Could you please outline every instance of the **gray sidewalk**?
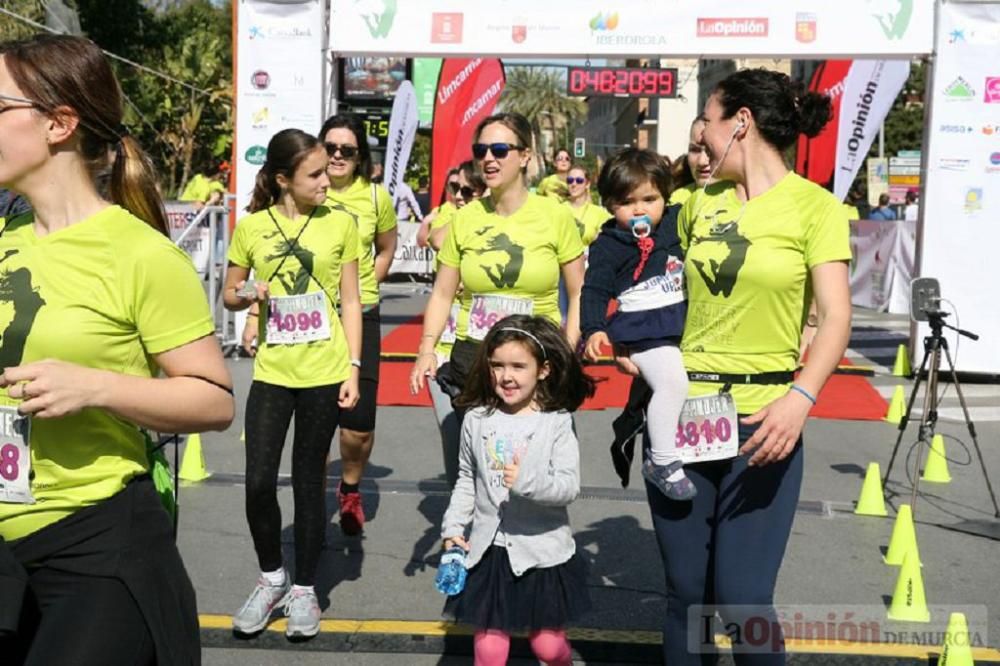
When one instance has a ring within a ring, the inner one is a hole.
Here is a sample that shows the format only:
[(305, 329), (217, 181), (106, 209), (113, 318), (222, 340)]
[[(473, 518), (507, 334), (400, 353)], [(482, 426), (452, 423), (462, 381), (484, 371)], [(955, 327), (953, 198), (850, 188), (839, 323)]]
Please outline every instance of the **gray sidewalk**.
[[(251, 590), (258, 573), (243, 509), (242, 409), (252, 369), (250, 360), (231, 361), (241, 413), (229, 431), (202, 436), (210, 480), (182, 488), (179, 543), (196, 589), (203, 619), (206, 663), (319, 663), (316, 651), (339, 651), (338, 663), (465, 663), (468, 658), (440, 659), (440, 651), (467, 652), (468, 637), (438, 635), (425, 624), (439, 622), (443, 598), (432, 587), (439, 552), (438, 525), (448, 499), (443, 479), (439, 437), (430, 408), (380, 407), (374, 456), (362, 490), (369, 520), (362, 538), (343, 537), (337, 524), (335, 492), (336, 463), (332, 467), (327, 501), (331, 517), (317, 585), (326, 620), (388, 620), (390, 624), (328, 624), (315, 642), (290, 645), (275, 631), (247, 641), (232, 638), (227, 621)], [(932, 632), (944, 632), (950, 608), (967, 612), (989, 647), (1000, 647), (1000, 582), (995, 574), (1000, 549), (997, 542), (943, 528), (966, 518), (991, 518), (992, 511), (979, 465), (951, 465), (952, 483), (945, 485), (922, 484), (915, 512), (923, 580), (933, 619), (927, 624), (896, 624), (884, 619), (899, 569), (882, 564), (881, 556), (892, 531), (894, 508), (910, 497), (904, 461), (917, 429), (911, 424), (890, 481), (890, 519), (856, 517), (851, 513), (867, 463), (877, 461), (884, 469), (898, 430), (887, 423), (811, 420), (806, 431), (806, 472), (800, 504), (775, 598), (779, 605), (877, 614), (883, 634), (898, 640), (929, 642)], [(570, 509), (578, 546), (590, 562), (590, 586), (595, 610), (580, 623), (593, 632), (576, 634), (574, 644), (586, 663), (658, 660), (656, 644), (665, 608), (662, 570), (644, 494), (638, 486), (622, 490), (607, 453), (615, 410), (578, 412), (577, 425), (581, 440), (583, 495)], [(420, 312), (425, 297), (395, 286), (383, 302), (384, 331)], [(980, 424), (980, 441), (995, 485), (1000, 483), (1000, 423)], [(291, 553), (291, 490), (285, 475), (280, 489), (286, 553)], [(943, 422), (938, 430), (968, 440), (964, 425)], [(949, 441), (949, 457), (960, 462), (969, 458), (959, 445)], [(814, 661), (820, 657), (798, 652), (792, 644), (794, 661)], [(978, 661), (1000, 660), (1000, 651), (977, 653)], [(913, 647), (888, 654), (913, 659)], [(281, 473), (290, 470), (287, 446)]]

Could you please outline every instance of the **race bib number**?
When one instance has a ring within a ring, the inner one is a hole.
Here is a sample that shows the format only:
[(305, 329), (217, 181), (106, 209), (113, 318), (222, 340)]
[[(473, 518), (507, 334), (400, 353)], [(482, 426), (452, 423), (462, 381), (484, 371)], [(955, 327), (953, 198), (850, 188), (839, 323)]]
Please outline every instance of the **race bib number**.
[(669, 256), (664, 268), (664, 274), (656, 276), (637, 284), (621, 293), (618, 298), (618, 309), (623, 312), (634, 312), (652, 310), (680, 303), (685, 300), (683, 273), (684, 262), (673, 256)]
[(475, 340), (483, 340), (490, 329), (500, 320), (508, 316), (516, 314), (532, 315), (533, 309), (533, 299), (493, 295), (473, 295), (468, 324), (468, 338)]
[(714, 394), (686, 399), (679, 421), (675, 441), (675, 450), (685, 464), (733, 458), (738, 454), (738, 424), (735, 404), (730, 393)]
[(451, 307), (450, 313), (443, 332), (440, 338), (440, 342), (446, 344), (451, 344), (455, 342), (457, 338), (456, 334), (457, 330), (457, 320), (460, 310), (460, 304), (454, 302)]
[(266, 342), (270, 344), (297, 344), (330, 339), (331, 335), (325, 292), (316, 292), (308, 294), (289, 296), (272, 296), (269, 301), (269, 315), (267, 323)]
[(28, 443), (30, 439), (30, 417), (19, 415), (15, 407), (0, 407), (0, 502), (30, 504), (35, 502), (30, 488), (31, 462)]

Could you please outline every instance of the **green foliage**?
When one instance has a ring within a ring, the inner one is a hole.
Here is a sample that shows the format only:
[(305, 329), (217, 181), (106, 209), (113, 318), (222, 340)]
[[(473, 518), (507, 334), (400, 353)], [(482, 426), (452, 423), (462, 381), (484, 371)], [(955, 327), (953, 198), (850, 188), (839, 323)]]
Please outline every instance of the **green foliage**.
[[(40, 0), (5, 0), (1, 3), (3, 8), (37, 22), (44, 23), (45, 19), (45, 11)], [(14, 40), (28, 37), (38, 31), (29, 25), (6, 15), (0, 15), (0, 41)]]
[[(513, 67), (508, 69), (506, 84), (499, 103), (500, 108), (505, 111), (517, 112), (525, 116), (531, 124), (537, 141), (541, 134), (542, 127), (547, 127), (554, 138), (557, 146), (562, 147), (563, 136), (572, 136), (572, 131), (587, 115), (587, 106), (583, 100), (567, 96), (564, 91), (565, 87), (557, 71), (551, 68), (530, 67)], [(562, 120), (562, 130), (557, 130), (556, 119)]]
[[(924, 61), (917, 61), (911, 64), (911, 73), (900, 94), (893, 104), (884, 122), (885, 142), (885, 156), (893, 156), (903, 150), (921, 150), (923, 138), (925, 78), (926, 67)], [(878, 157), (878, 142), (876, 139), (869, 152), (870, 157)]]

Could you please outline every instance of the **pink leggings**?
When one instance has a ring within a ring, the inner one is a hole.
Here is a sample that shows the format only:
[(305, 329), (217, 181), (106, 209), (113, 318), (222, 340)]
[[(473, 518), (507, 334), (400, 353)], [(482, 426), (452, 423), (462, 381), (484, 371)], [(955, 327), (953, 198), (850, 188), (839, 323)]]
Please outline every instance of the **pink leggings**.
[[(572, 663), (571, 648), (564, 630), (540, 630), (530, 634), (529, 638), (531, 647), (536, 657), (542, 662), (551, 666), (568, 666)], [(474, 636), (475, 666), (502, 666), (507, 663), (510, 640), (510, 635), (498, 630), (489, 629), (484, 631), (477, 631)]]

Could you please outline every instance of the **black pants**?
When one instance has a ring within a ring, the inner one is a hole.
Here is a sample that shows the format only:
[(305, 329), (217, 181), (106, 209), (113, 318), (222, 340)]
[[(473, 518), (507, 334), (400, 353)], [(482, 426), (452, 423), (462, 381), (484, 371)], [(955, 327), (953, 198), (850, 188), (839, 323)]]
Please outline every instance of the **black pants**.
[(281, 516), (277, 498), (277, 479), (282, 450), (293, 413), (295, 420), (292, 460), (292, 478), (294, 505), (295, 584), (313, 586), (326, 526), (324, 482), (328, 452), (338, 423), (340, 411), (338, 401), (341, 384), (295, 389), (254, 381), (250, 390), (246, 410), (246, 513), (261, 571), (273, 571), (282, 567), (281, 538)]
[(28, 581), (22, 599), (3, 597), (0, 604), (16, 606), (21, 612), (14, 636), (0, 642), (0, 664), (70, 664), (86, 666), (124, 666), (154, 664), (200, 664), (200, 642), (195, 595), (173, 540), (171, 522), (148, 476), (133, 479), (120, 493), (6, 545), (0, 540), (0, 550), (7, 549)]
[[(742, 625), (763, 619), (774, 634), (760, 647), (733, 643), (733, 657), (739, 666), (779, 666), (785, 663), (784, 643), (773, 607), (773, 593), (797, 506), (803, 471), (803, 448), (801, 438), (792, 453), (782, 461), (759, 467), (747, 467), (748, 455), (727, 460), (684, 465), (685, 473), (697, 488), (698, 494), (690, 503), (669, 500), (647, 483), (647, 495), (666, 574), (667, 600), (663, 649), (665, 662), (674, 666), (704, 666), (718, 662), (713, 639), (704, 637), (704, 618), (689, 623), (689, 608), (700, 605), (716, 605), (724, 622)], [(739, 425), (739, 441), (742, 446), (758, 426)]]

